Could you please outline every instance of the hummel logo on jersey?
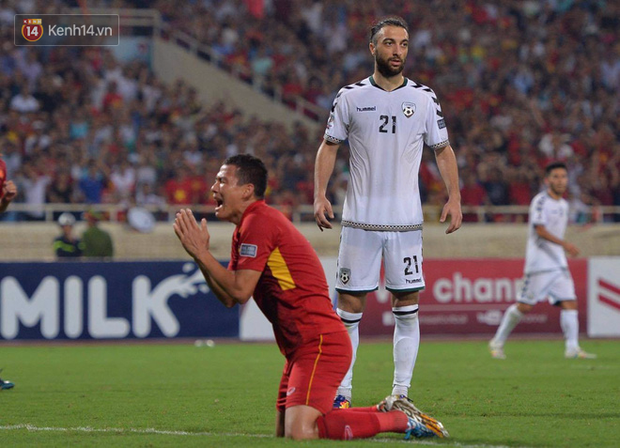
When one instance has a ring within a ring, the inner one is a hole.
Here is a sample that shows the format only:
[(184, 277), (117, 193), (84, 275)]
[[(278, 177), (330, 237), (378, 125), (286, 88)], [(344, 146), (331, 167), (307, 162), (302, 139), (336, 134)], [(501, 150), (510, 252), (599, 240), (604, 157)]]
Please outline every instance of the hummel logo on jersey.
[(404, 114), (407, 118), (409, 118), (414, 115), (416, 107), (417, 106), (413, 103), (409, 102), (403, 102), (402, 105), (402, 110)]
[(358, 107), (356, 108), (358, 112), (365, 112), (372, 111), (376, 111), (376, 106), (371, 106), (367, 107)]

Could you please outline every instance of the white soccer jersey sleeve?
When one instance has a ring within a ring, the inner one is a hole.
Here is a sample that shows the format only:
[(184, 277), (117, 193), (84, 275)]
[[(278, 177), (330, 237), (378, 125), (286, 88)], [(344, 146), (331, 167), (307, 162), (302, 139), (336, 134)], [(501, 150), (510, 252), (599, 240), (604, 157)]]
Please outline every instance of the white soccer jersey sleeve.
[(426, 145), (433, 149), (444, 147), (449, 143), (446, 129), (445, 120), (438, 102), (428, 102), (428, 109), (426, 113), (427, 120), (426, 127), (426, 133), (424, 139)]
[(333, 143), (339, 144), (347, 139), (349, 123), (348, 118), (348, 103), (342, 101), (338, 101), (345, 89), (343, 87), (338, 93), (333, 104), (325, 133), (325, 139)]
[(381, 89), (371, 77), (342, 88), (335, 99), (324, 136), (325, 140), (340, 143), (348, 139), (350, 151), (350, 178), (343, 210), (342, 225), (373, 230), (405, 231), (421, 229), (423, 218), (418, 182), (420, 165), (424, 143), (434, 149), (449, 145), (448, 135), (440, 105), (433, 91), (429, 88), (406, 79), (401, 87), (389, 92)]
[(555, 200), (546, 192), (542, 192), (535, 196), (531, 203), (529, 212), (528, 235), (526, 254), (525, 273), (528, 274), (567, 268), (568, 265), (564, 249), (559, 245), (539, 237), (534, 226), (540, 225), (544, 226), (548, 232), (560, 239), (564, 238), (568, 220), (568, 202), (563, 199)]

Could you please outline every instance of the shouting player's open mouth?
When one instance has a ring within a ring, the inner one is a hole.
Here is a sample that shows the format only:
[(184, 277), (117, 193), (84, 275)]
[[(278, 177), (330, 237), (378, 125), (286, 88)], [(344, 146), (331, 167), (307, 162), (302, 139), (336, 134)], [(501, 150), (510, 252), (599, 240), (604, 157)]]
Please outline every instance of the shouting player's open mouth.
[(223, 199), (213, 196), (216, 203), (215, 212), (217, 216), (219, 210), (220, 212), (223, 206)]

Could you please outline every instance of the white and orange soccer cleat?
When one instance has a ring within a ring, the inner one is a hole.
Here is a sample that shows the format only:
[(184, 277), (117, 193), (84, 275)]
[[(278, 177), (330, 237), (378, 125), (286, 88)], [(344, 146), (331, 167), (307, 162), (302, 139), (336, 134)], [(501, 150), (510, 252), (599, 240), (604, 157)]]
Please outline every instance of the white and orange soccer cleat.
[(570, 359), (596, 359), (598, 355), (594, 354), (588, 353), (583, 350), (579, 348), (575, 350), (569, 350), (565, 351), (565, 358)]
[[(450, 437), (448, 431), (444, 428), (443, 424), (436, 419), (420, 411), (409, 398), (403, 395), (399, 396), (395, 395), (390, 395), (377, 405), (378, 411), (387, 412), (394, 410), (398, 410), (405, 413), (410, 418), (411, 428), (407, 432), (407, 440), (412, 434), (416, 437), (429, 437), (436, 436), (442, 438)], [(416, 422), (419, 424), (414, 424)]]

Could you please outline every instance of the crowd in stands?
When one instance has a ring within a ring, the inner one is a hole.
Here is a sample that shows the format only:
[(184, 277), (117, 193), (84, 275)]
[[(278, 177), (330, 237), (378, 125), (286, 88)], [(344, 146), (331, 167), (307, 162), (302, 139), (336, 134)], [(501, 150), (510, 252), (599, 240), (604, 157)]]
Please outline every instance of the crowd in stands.
[[(368, 27), (377, 17), (396, 13), (410, 24), (410, 44), (405, 76), (432, 87), (441, 103), (461, 171), (463, 205), (526, 205), (541, 186), (543, 166), (551, 160), (563, 160), (569, 165), (570, 197), (577, 222), (590, 205), (620, 205), (620, 3), (600, 0), (492, 1), (460, 0), (394, 1), (314, 0), (208, 0), (186, 2), (124, 0), (92, 2), (100, 6), (157, 8), (168, 25), (190, 34), (217, 54), (223, 69), (248, 72), (268, 95), (279, 85), (285, 99), (300, 96), (324, 109), (323, 124), (339, 88), (371, 75), (373, 62), (368, 51)], [(12, 33), (13, 15), (27, 8), (40, 12), (59, 3), (5, 1), (0, 12), (3, 45), (0, 54), (0, 152), (20, 190), (20, 200), (31, 204), (80, 202), (142, 204), (210, 204), (208, 191), (223, 158), (239, 152), (250, 152), (264, 159), (270, 170), (268, 201), (285, 207), (312, 203), (314, 159), (321, 135), (300, 124), (293, 129), (246, 114), (235, 104), (200, 102), (196, 90), (180, 80), (171, 86), (160, 82), (145, 62), (119, 63), (105, 47), (14, 47)], [(425, 151), (420, 175), (424, 204), (443, 204), (445, 192), (430, 150)], [(341, 205), (347, 181), (347, 148), (340, 152), (330, 191), (333, 202)], [(40, 219), (42, 215), (34, 211), (27, 219)], [(496, 214), (494, 221), (515, 218)], [(467, 214), (465, 220), (477, 220), (479, 216)]]

